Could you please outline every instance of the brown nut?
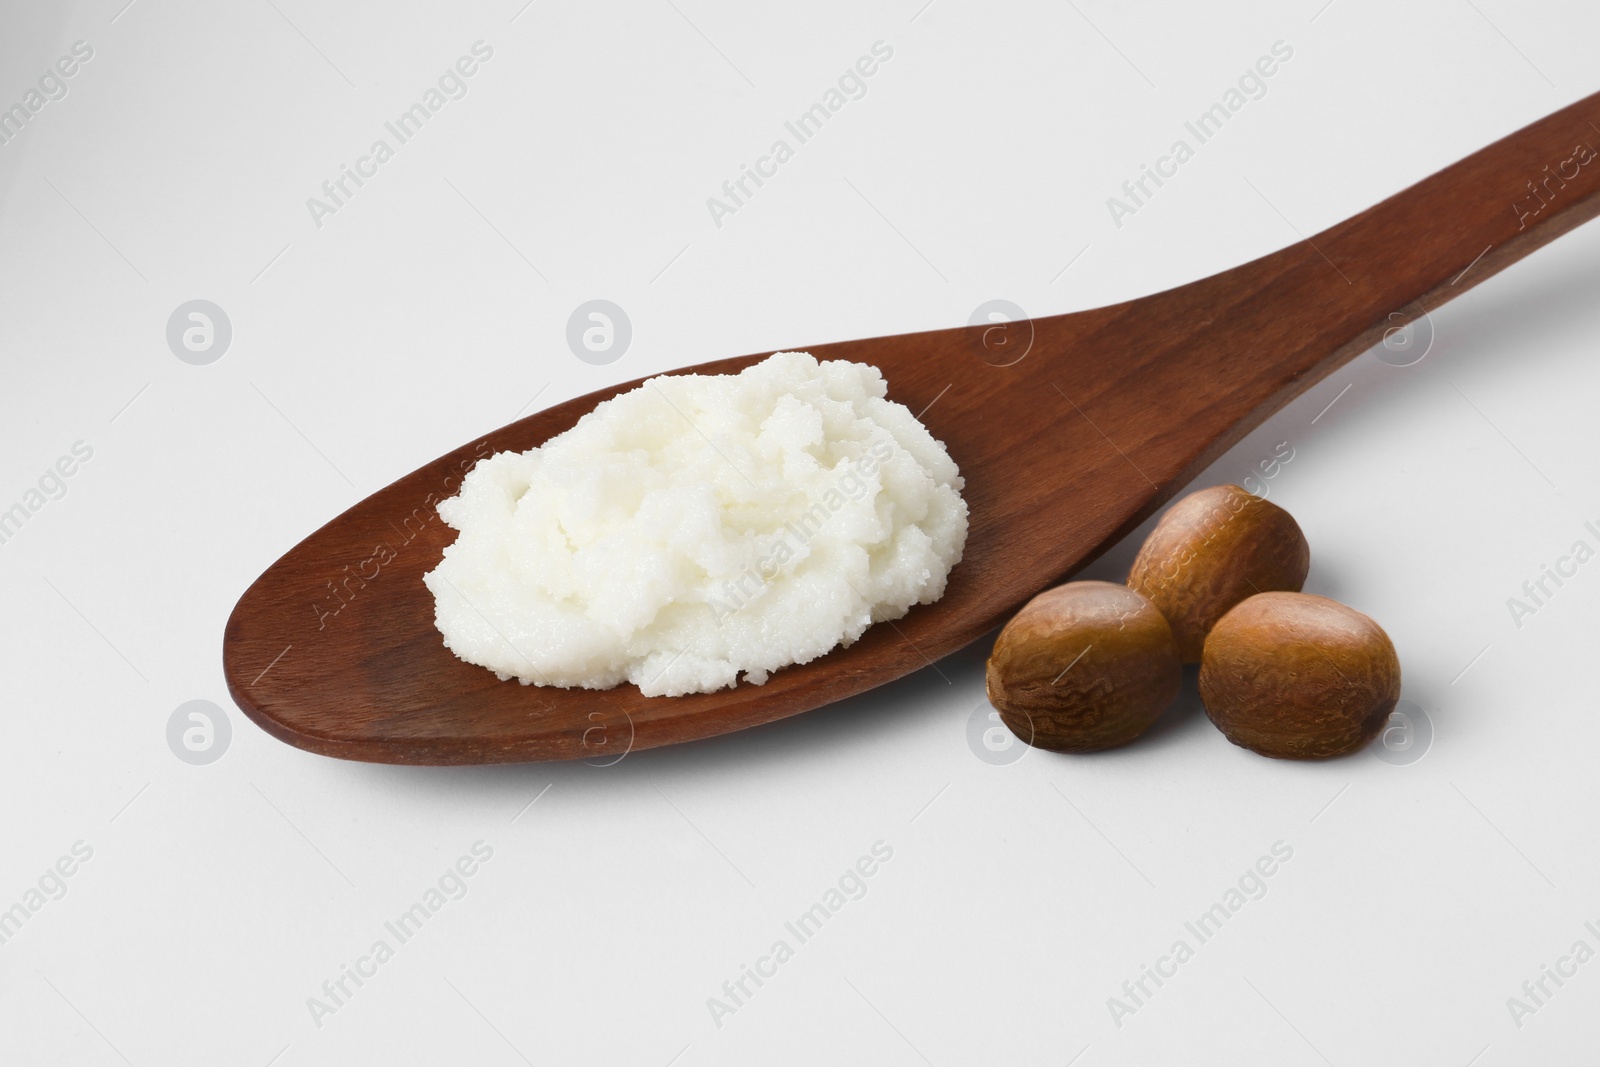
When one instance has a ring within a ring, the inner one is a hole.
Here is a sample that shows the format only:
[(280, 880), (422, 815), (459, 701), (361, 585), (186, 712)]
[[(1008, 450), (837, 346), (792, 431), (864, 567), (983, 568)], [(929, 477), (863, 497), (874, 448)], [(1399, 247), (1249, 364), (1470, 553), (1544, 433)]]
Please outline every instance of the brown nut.
[(1266, 756), (1289, 759), (1322, 759), (1346, 754), (1363, 746), (1385, 725), (1402, 689), (1400, 668), (1394, 646), (1382, 628), (1367, 616), (1328, 598), (1296, 592), (1268, 592), (1245, 599), (1218, 622), (1206, 640), (1199, 678), (1200, 695), (1209, 717), (1231, 742)]
[(1220, 485), (1195, 492), (1174, 504), (1147, 538), (1130, 570), (1127, 585), (1151, 599), (1170, 622), (1183, 663), (1199, 663), (1206, 634), (1234, 605), (1259, 592), (1301, 590), (1309, 568), (1309, 547), (1297, 523), (1288, 512), (1235, 485)]
[(1177, 697), (1182, 671), (1169, 623), (1147, 598), (1121, 585), (1099, 581), (1080, 581), (1050, 589), (1031, 600), (1003, 629), (987, 662), (986, 683), (988, 698), (1008, 728), (1022, 740), (1037, 747), (1066, 752), (1091, 752), (1127, 744), (1144, 732)]

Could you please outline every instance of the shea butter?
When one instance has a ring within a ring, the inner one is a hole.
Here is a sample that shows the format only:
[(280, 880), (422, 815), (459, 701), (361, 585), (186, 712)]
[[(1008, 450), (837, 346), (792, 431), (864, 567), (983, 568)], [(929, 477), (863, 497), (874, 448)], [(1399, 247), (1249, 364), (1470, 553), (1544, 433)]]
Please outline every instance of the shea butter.
[(435, 599), (435, 621), (447, 647), (462, 659), (527, 684), (602, 689), (630, 681), (650, 696), (708, 692), (745, 681), (762, 685), (772, 672), (855, 642), (868, 627), (940, 598), (966, 541), (967, 516), (957, 464), (906, 407), (886, 399), (886, 382), (876, 367), (789, 352), (776, 354), (734, 375), (663, 375), (599, 405), (567, 431), (524, 453), (502, 452), (480, 461), (438, 513), (460, 534), (425, 580)]

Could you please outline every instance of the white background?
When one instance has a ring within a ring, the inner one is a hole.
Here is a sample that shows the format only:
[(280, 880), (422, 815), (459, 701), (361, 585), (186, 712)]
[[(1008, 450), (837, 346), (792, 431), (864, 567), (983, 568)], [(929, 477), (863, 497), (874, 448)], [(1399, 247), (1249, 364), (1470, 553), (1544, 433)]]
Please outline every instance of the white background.
[[(1152, 735), (1118, 753), (989, 765), (968, 748), (968, 718), (982, 701), (982, 646), (850, 703), (721, 740), (633, 755), (613, 767), (392, 768), (331, 761), (271, 741), (228, 701), (219, 666), (223, 622), (246, 584), (295, 541), (372, 490), (526, 409), (708, 358), (960, 324), (992, 297), (1043, 315), (1091, 307), (1209, 275), (1331, 225), (1512, 130), (1593, 91), (1599, 12), (1572, 2), (1324, 0), (1057, 4), (955, 0), (747, 5), (711, 0), (322, 5), (301, 0), (9, 4), (0, 20), (0, 104), (10, 105), (80, 38), (95, 55), (0, 155), (0, 509), (15, 503), (80, 439), (94, 456), (0, 551), (6, 744), (0, 750), (0, 909), (14, 905), (79, 840), (94, 853), (0, 950), (0, 1059), (16, 1064), (670, 1063), (1490, 1065), (1574, 1062), (1592, 1047), (1600, 962), (1590, 962), (1517, 1027), (1506, 1002), (1600, 920), (1593, 687), (1600, 563), (1591, 563), (1518, 628), (1505, 603), (1600, 518), (1594, 451), (1600, 227), (1582, 229), (1435, 314), (1433, 351), (1406, 369), (1360, 356), (1236, 447), (1196, 484), (1240, 480), (1284, 441), (1295, 455), (1269, 485), (1313, 543), (1310, 590), (1343, 599), (1386, 626), (1435, 735), (1424, 759), (1396, 767), (1367, 752), (1318, 766), (1273, 763), (1227, 744), (1188, 695)], [(1105, 202), (1280, 39), (1295, 57), (1137, 216), (1114, 226)], [(880, 39), (894, 59), (735, 216), (714, 226), (705, 201)], [(480, 38), (494, 57), (339, 213), (315, 226), (305, 203)], [(426, 927), (319, 1026), (307, 1002), (480, 839), (494, 856)], [(1294, 857), (1120, 1028), (1107, 1004), (1279, 840)], [(720, 1027), (706, 1005), (879, 840), (894, 857)], [(625, 307), (635, 339), (618, 363), (590, 367), (566, 349), (567, 316), (592, 297)], [(219, 362), (191, 367), (166, 347), (167, 316), (194, 297), (225, 308), (235, 337)], [(233, 743), (218, 763), (191, 767), (167, 748), (167, 718), (192, 698), (227, 707)], [(1120, 581), (1138, 534), (1086, 572)]]

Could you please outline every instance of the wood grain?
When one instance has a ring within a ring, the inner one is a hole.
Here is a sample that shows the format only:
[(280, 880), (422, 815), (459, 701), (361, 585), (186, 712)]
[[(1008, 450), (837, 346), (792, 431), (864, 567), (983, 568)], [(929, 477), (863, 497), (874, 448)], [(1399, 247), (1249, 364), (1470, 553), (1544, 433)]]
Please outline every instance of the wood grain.
[[(820, 359), (852, 359), (881, 367), (893, 398), (918, 413), (963, 470), (972, 521), (966, 549), (942, 601), (872, 627), (856, 645), (774, 674), (766, 684), (676, 698), (644, 698), (633, 685), (602, 692), (521, 686), (454, 658), (434, 628), (432, 599), (421, 580), (455, 534), (433, 512), (480, 454), (531, 448), (571, 426), (600, 400), (638, 386), (630, 381), (541, 411), (455, 450), (360, 502), (294, 547), (245, 591), (226, 625), (223, 662), (230, 691), (244, 712), (270, 734), (298, 747), (341, 758), (393, 763), (462, 764), (591, 758), (603, 763), (623, 753), (745, 729), (824, 705), (914, 672), (992, 630), (1038, 591), (1068, 576), (1130, 531), (1251, 429), (1337, 366), (1600, 212), (1600, 100), (1600, 93), (1570, 106), (1311, 239), (1218, 275), (1159, 294), (1091, 311), (1034, 320), (1026, 357), (1007, 366), (1030, 327), (964, 328), (804, 347)], [(693, 367), (708, 374), (738, 371), (768, 352)]]

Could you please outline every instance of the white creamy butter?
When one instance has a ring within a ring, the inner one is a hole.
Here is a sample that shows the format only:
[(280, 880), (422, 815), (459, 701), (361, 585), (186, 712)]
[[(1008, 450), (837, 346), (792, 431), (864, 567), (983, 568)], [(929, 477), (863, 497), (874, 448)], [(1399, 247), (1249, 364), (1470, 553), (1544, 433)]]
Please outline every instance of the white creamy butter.
[(887, 400), (885, 380), (874, 366), (781, 352), (735, 375), (665, 375), (601, 404), (567, 431), (524, 453), (501, 453), (480, 461), (438, 511), (460, 535), (425, 581), (435, 598), (436, 624), (456, 656), (527, 684), (608, 689), (627, 680), (651, 696), (711, 691), (745, 680), (762, 685), (772, 671), (853, 643), (873, 622), (902, 617), (912, 605), (940, 599), (950, 569), (960, 560), (968, 528), (962, 478), (945, 449), (904, 406)]

